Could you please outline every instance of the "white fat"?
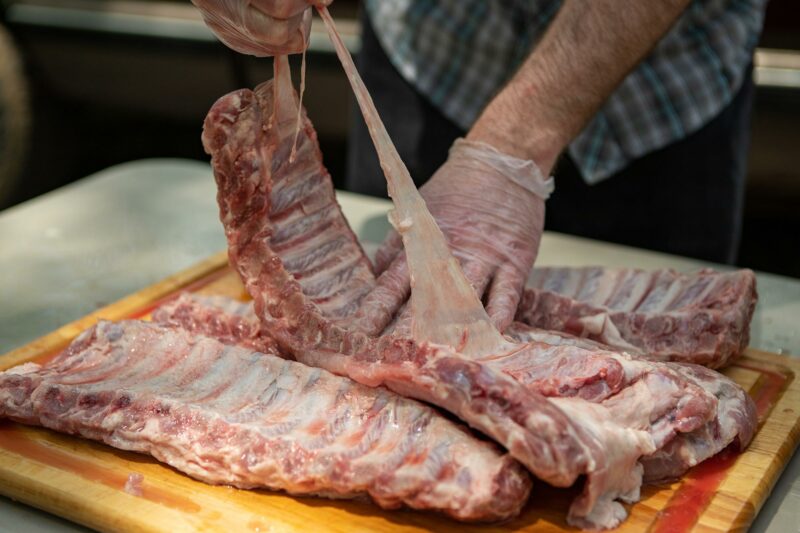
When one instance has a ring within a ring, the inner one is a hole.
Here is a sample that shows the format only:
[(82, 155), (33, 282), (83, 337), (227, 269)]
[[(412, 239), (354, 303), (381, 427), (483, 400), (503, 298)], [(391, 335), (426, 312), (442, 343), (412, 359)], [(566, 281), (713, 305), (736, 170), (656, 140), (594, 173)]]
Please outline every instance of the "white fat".
[(594, 315), (583, 317), (578, 320), (581, 324), (583, 328), (583, 334), (589, 334), (601, 342), (619, 349), (637, 352), (638, 348), (624, 340), (620, 332), (607, 313), (604, 312)]
[(142, 484), (144, 479), (143, 475), (139, 473), (131, 472), (128, 476), (127, 480), (124, 486), (124, 491), (129, 494), (139, 497), (143, 495)]
[(400, 233), (401, 232), (407, 231), (412, 228), (413, 222), (410, 217), (406, 217), (398, 222), (397, 225), (397, 229)]
[(29, 362), (17, 366), (10, 369), (3, 373), (10, 374), (21, 375), (34, 373), (38, 371), (42, 367), (38, 364)]

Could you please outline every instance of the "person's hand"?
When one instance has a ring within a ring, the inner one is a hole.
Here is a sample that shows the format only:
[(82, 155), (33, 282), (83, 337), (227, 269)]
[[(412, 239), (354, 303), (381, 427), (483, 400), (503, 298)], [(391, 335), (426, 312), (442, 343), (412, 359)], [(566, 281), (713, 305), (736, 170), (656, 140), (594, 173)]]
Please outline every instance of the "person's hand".
[(223, 43), (240, 53), (262, 57), (301, 52), (306, 48), (311, 22), (311, 5), (329, 5), (333, 0), (192, 0), (193, 4), (200, 9), (206, 23)]
[[(493, 323), (502, 331), (512, 322), (523, 289), (537, 254), (544, 221), (544, 203), (552, 189), (552, 180), (545, 178), (533, 162), (506, 155), (487, 144), (459, 139), (451, 148), (448, 160), (420, 190), (429, 210), (443, 232), (454, 255), (459, 261), (466, 276), (483, 302)], [(375, 269), (379, 276), (376, 288), (366, 296), (353, 322), (370, 335), (380, 334), (394, 319), (406, 327), (410, 311), (408, 305), (403, 309), (410, 292), (409, 272), (400, 236), (393, 230), (376, 254)]]

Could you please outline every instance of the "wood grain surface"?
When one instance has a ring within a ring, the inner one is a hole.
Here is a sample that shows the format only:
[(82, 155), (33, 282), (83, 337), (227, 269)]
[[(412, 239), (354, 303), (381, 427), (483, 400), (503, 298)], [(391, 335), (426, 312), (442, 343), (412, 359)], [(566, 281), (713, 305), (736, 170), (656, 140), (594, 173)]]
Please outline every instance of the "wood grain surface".
[[(0, 492), (4, 495), (96, 529), (108, 531), (193, 531), (204, 530), (269, 532), (296, 531), (403, 531), (484, 532), (507, 531), (570, 531), (563, 518), (576, 489), (554, 489), (536, 481), (530, 501), (520, 518), (500, 525), (462, 524), (432, 513), (382, 510), (368, 502), (332, 500), (289, 496), (278, 492), (244, 490), (204, 484), (146, 456), (41, 429), (0, 420)], [(691, 470), (684, 478), (672, 484), (643, 487), (641, 502), (629, 507), (630, 517), (618, 531), (672, 532), (689, 530), (715, 532), (746, 529), (755, 517), (800, 441), (800, 362), (779, 355), (748, 349), (734, 365), (723, 372), (749, 391), (758, 406), (760, 427), (748, 449), (743, 453), (727, 450)], [(27, 361), (43, 362), (59, 353), (76, 335), (100, 319), (145, 318), (155, 306), (184, 290), (208, 294), (220, 294), (243, 299), (247, 297), (236, 274), (227, 265), (227, 253), (220, 253), (197, 265), (63, 327), (0, 358), (0, 371)], [(124, 491), (131, 474), (143, 475), (139, 497)]]

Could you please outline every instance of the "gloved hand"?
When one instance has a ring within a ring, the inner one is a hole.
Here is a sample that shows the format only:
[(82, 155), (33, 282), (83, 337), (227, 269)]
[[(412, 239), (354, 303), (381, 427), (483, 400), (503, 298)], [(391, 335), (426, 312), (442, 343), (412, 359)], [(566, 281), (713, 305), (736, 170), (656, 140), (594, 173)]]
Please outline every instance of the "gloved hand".
[[(553, 188), (552, 178), (546, 179), (534, 162), (520, 159), (502, 153), (485, 143), (459, 139), (453, 144), (447, 161), (420, 190), (429, 210), (443, 232), (454, 255), (458, 259), (467, 278), (483, 302), (493, 323), (501, 332), (512, 322), (526, 281), (537, 254), (544, 221), (544, 203)], [(400, 236), (393, 230), (376, 254), (376, 273), (380, 275), (376, 287), (364, 300), (352, 321), (371, 335), (378, 335), (395, 319), (407, 327), (410, 307), (397, 316), (410, 294), (409, 272)]]
[(241, 53), (262, 57), (301, 52), (306, 48), (311, 22), (311, 5), (329, 5), (333, 0), (192, 0), (193, 4), (200, 9), (206, 23), (223, 43)]

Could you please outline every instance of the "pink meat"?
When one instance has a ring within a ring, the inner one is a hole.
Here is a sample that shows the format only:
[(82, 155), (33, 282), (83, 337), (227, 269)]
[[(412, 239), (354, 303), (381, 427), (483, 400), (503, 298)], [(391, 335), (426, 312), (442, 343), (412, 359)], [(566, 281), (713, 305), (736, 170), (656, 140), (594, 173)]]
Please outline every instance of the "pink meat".
[(515, 516), (527, 500), (531, 481), (516, 461), (425, 406), (382, 389), (366, 387), (321, 370), (186, 332), (180, 328), (136, 321), (102, 322), (80, 335), (64, 353), (46, 365), (26, 364), (0, 373), (0, 416), (103, 442), (117, 448), (146, 453), (201, 481), (245, 488), (264, 488), (336, 498), (352, 498), (366, 495), (383, 508), (407, 507), (440, 511), (462, 520), (498, 520)]
[[(624, 418), (626, 412), (632, 411), (629, 401), (654, 401), (651, 391), (658, 391), (655, 400), (664, 400), (664, 406), (670, 406), (669, 394), (664, 394), (667, 388), (678, 392), (684, 386), (702, 387), (708, 394), (696, 397), (708, 399), (712, 394), (718, 401), (715, 417), (704, 422), (686, 413), (698, 404), (685, 405), (680, 415), (662, 406), (661, 415), (651, 424), (658, 451), (642, 459), (645, 482), (658, 482), (677, 478), (691, 467), (721, 451), (733, 442), (741, 450), (750, 442), (755, 430), (756, 415), (753, 401), (743, 390), (721, 374), (691, 364), (671, 363), (665, 371), (662, 366), (641, 365), (620, 354), (609, 352), (597, 342), (560, 333), (536, 329), (520, 323), (514, 323), (507, 332), (512, 338), (537, 348), (495, 360), (491, 364), (546, 397), (576, 397), (600, 403), (639, 380), (648, 385), (643, 394), (640, 389), (630, 388), (605, 405), (618, 409), (617, 416)], [(259, 324), (252, 305), (223, 297), (211, 297), (183, 294), (180, 298), (156, 310), (153, 318), (173, 322), (177, 316), (194, 331), (217, 338), (226, 343), (250, 345), (249, 335), (239, 342), (228, 331), (241, 331), (236, 327), (243, 319), (246, 323)], [(671, 419), (682, 420), (682, 433), (670, 429)], [(687, 432), (691, 419), (696, 422), (693, 430)], [(654, 368), (662, 371), (645, 375)], [(652, 411), (658, 417), (658, 408)]]
[(681, 274), (669, 269), (648, 272), (639, 269), (582, 268), (536, 268), (531, 278), (532, 287), (525, 291), (517, 313), (517, 320), (542, 329), (559, 331), (594, 340), (609, 346), (655, 360), (696, 363), (713, 368), (725, 367), (746, 348), (749, 338), (749, 326), (757, 300), (755, 275), (749, 269), (723, 273), (707, 269), (690, 274)]
[(183, 292), (179, 297), (160, 306), (151, 314), (154, 322), (176, 325), (190, 332), (214, 338), (225, 344), (238, 345), (257, 351), (281, 357), (287, 357), (277, 344), (263, 329), (260, 322), (253, 311), (252, 303), (247, 303), (220, 296), (202, 296)]

